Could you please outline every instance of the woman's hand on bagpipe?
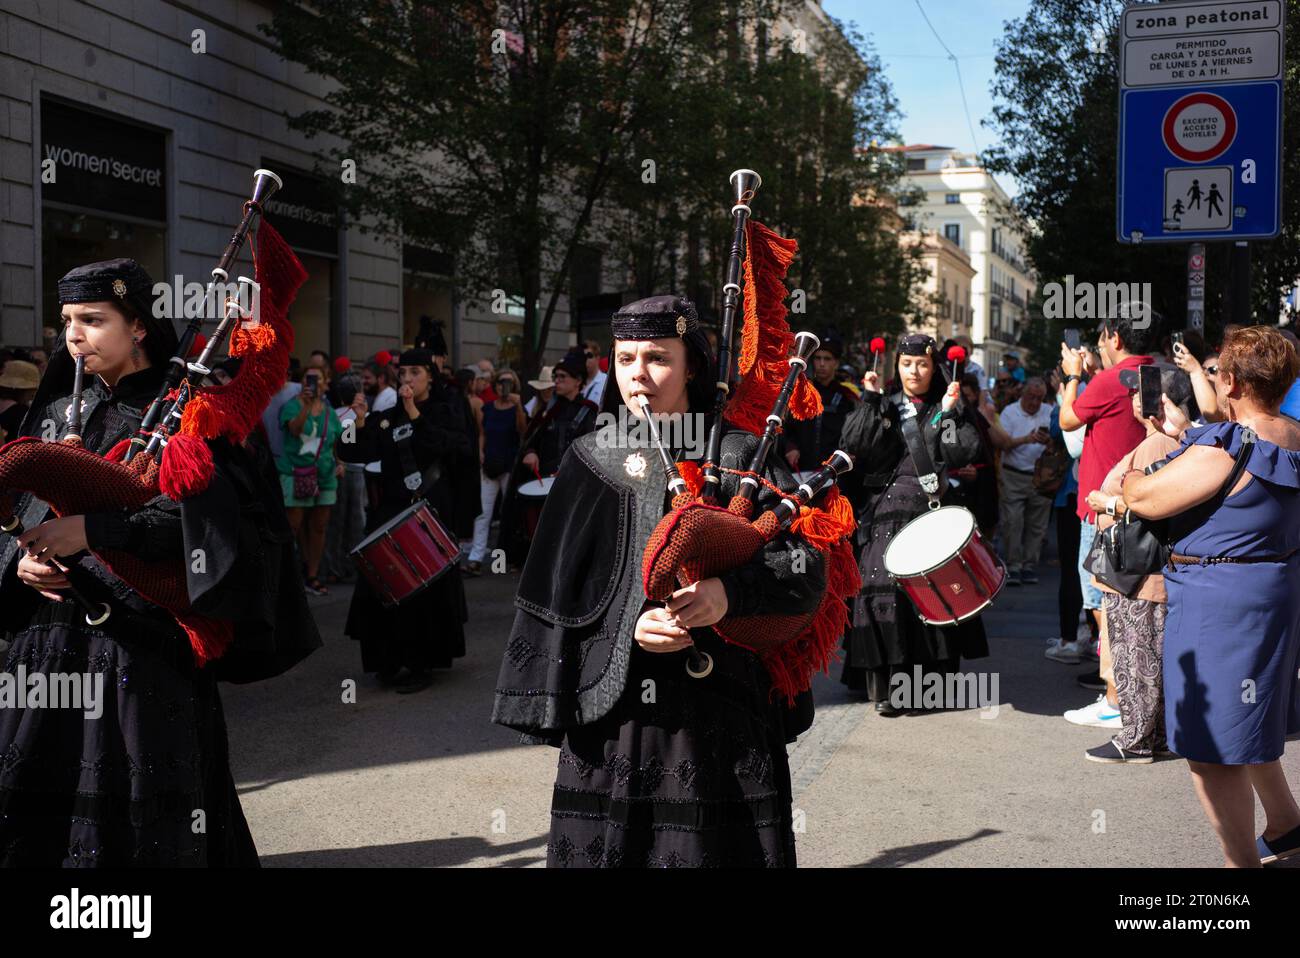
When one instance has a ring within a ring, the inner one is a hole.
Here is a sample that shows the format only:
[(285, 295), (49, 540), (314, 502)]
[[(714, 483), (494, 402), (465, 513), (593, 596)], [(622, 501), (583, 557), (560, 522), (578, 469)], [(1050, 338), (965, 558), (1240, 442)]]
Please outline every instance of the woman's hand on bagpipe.
[(20, 548), (25, 549), (28, 554), (42, 561), (48, 561), (57, 557), (72, 556), (89, 548), (86, 537), (85, 517), (79, 515), (52, 519), (23, 532), (18, 539)]
[(875, 393), (880, 393), (881, 391), (879, 374), (874, 371), (868, 371), (863, 377), (862, 383), (865, 390)]
[(941, 407), (945, 412), (953, 409), (960, 398), (960, 383), (955, 380), (950, 382), (945, 392), (942, 402)]
[(728, 602), (725, 589), (719, 578), (708, 578), (675, 591), (666, 602), (666, 608), (676, 616), (677, 624), (687, 629), (710, 626), (721, 620), (727, 612)]
[(63, 601), (64, 596), (54, 590), (67, 588), (70, 584), (62, 571), (49, 565), (46, 561), (23, 553), (19, 559), (17, 567), (17, 578), (23, 583), (37, 590), (43, 597), (55, 601)]
[(689, 631), (678, 624), (676, 615), (665, 608), (654, 606), (644, 610), (637, 621), (634, 632), (634, 639), (645, 651), (658, 653), (675, 652), (693, 645)]

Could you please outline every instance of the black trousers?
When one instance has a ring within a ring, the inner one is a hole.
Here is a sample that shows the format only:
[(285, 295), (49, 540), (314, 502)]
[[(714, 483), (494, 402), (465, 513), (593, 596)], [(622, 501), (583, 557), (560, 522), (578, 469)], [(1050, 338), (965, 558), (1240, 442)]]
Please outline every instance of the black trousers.
[(1082, 588), (1078, 571), (1078, 555), (1081, 538), (1081, 522), (1076, 511), (1077, 492), (1068, 498), (1065, 505), (1055, 508), (1057, 543), (1060, 562), (1060, 580), (1058, 590), (1058, 605), (1062, 641), (1074, 641), (1083, 606)]

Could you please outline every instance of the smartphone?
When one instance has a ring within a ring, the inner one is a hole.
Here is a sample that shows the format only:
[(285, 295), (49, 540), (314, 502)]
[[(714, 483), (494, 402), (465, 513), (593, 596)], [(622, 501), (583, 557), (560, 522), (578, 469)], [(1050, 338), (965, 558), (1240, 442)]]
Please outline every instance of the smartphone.
[(1182, 331), (1175, 331), (1171, 333), (1172, 345), (1176, 353), (1179, 348), (1185, 349), (1184, 340), (1184, 336)]
[(1066, 328), (1064, 331), (1064, 342), (1070, 350), (1077, 350), (1081, 348), (1081, 338), (1079, 329), (1075, 328)]
[(1143, 417), (1163, 417), (1163, 410), (1161, 376), (1161, 371), (1157, 366), (1147, 365), (1138, 368), (1142, 411)]

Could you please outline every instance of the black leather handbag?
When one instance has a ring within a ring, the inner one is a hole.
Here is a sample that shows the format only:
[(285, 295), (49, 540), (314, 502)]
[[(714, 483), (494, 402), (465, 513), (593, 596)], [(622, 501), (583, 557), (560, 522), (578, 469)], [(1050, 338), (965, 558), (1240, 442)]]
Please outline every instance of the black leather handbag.
[[(1127, 510), (1123, 517), (1095, 537), (1092, 549), (1083, 564), (1101, 583), (1128, 597), (1146, 576), (1159, 573), (1167, 563), (1171, 550), (1168, 520), (1156, 520), (1140, 517)], [(1232, 470), (1216, 497), (1220, 503), (1239, 480), (1255, 440), (1253, 433), (1247, 430)], [(1169, 460), (1162, 460), (1147, 467), (1146, 474), (1153, 474)]]

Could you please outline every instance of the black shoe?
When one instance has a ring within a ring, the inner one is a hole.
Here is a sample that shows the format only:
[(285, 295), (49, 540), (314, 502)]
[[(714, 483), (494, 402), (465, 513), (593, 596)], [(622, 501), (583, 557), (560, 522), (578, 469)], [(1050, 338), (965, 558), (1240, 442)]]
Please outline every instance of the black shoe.
[(376, 677), (380, 684), (386, 687), (391, 687), (396, 685), (407, 677), (407, 674), (404, 667), (399, 667), (390, 671), (383, 671), (376, 673)]
[(400, 694), (408, 694), (420, 691), (432, 684), (433, 677), (430, 671), (426, 670), (411, 671), (409, 676), (396, 687), (396, 691)]
[(1021, 581), (1026, 585), (1035, 585), (1039, 583), (1039, 580), (1035, 571), (1030, 569), (1021, 569)]
[(904, 714), (902, 710), (895, 708), (889, 700), (881, 700), (874, 703), (874, 707), (877, 714), (883, 717), (896, 717)]
[(1077, 676), (1076, 682), (1083, 688), (1094, 691), (1104, 691), (1107, 687), (1105, 681), (1100, 677), (1099, 673), (1090, 671)]
[(1154, 760), (1151, 754), (1141, 754), (1125, 750), (1115, 744), (1113, 740), (1098, 747), (1086, 750), (1084, 755), (1088, 760), (1101, 763), (1116, 764), (1151, 764)]

